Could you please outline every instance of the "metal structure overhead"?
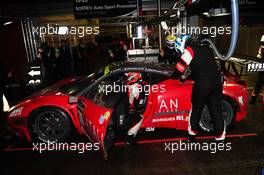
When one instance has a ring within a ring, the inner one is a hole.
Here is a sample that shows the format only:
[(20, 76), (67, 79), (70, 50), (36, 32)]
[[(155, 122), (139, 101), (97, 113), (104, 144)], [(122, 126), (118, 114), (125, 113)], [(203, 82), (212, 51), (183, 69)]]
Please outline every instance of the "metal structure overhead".
[[(74, 10), (73, 1), (67, 0), (58, 1), (54, 1), (48, 0), (44, 2), (39, 2), (27, 0), (26, 1), (8, 2), (0, 2), (0, 12), (1, 16), (5, 16), (18, 18), (37, 17), (47, 16), (64, 15), (74, 14)], [(157, 9), (157, 5), (156, 0), (142, 0), (142, 10), (147, 11), (155, 10)], [(162, 0), (161, 2), (161, 6), (163, 10), (168, 9), (172, 6), (175, 1), (171, 0)]]

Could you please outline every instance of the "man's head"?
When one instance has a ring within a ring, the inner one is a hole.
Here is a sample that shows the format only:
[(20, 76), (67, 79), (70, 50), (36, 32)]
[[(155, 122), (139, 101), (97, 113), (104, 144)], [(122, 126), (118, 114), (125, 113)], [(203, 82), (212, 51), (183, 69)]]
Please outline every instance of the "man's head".
[(185, 49), (187, 45), (187, 41), (191, 38), (190, 37), (189, 35), (185, 35), (183, 34), (181, 35), (176, 39), (175, 44), (175, 48), (182, 54), (184, 53), (184, 49)]
[(166, 46), (170, 49), (175, 49), (175, 45), (176, 37), (173, 35), (168, 35), (166, 38)]
[(128, 85), (133, 84), (141, 80), (142, 78), (141, 73), (137, 72), (129, 72), (125, 74), (127, 77), (127, 83)]

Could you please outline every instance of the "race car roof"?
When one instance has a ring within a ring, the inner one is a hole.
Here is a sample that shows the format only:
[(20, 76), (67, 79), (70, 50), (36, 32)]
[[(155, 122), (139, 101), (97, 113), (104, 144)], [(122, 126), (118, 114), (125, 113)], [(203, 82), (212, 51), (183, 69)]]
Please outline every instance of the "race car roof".
[(174, 70), (175, 69), (173, 65), (162, 64), (154, 63), (135, 62), (130, 62), (124, 61), (126, 62), (119, 62), (113, 63), (109, 65), (109, 71), (113, 71), (118, 69), (127, 68), (131, 68), (141, 70), (146, 69), (150, 70), (154, 70), (166, 73), (172, 73)]

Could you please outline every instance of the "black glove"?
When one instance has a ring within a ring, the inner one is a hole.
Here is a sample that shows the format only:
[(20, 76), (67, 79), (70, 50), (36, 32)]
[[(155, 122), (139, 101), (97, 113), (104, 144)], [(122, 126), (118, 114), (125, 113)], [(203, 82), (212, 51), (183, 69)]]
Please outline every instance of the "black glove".
[(180, 76), (179, 79), (180, 82), (183, 83), (186, 81), (186, 77)]
[(179, 79), (181, 75), (181, 74), (176, 68), (172, 74), (171, 73), (171, 78), (174, 79)]

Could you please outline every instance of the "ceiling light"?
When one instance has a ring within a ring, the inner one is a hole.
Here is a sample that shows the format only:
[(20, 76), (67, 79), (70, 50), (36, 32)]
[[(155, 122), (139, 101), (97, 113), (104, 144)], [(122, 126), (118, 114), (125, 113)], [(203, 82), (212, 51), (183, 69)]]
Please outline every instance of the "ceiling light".
[(8, 25), (14, 23), (11, 21), (7, 21), (9, 22), (6, 22), (2, 25)]
[(227, 12), (226, 8), (220, 7), (221, 8), (217, 8), (209, 10), (209, 12), (205, 12), (202, 14), (208, 17), (216, 17), (229, 15), (231, 14)]
[(166, 21), (161, 21), (161, 25), (164, 30), (167, 30), (168, 28)]
[(142, 26), (138, 26), (137, 29), (137, 36), (138, 38), (142, 38), (143, 36), (143, 31)]
[(64, 35), (68, 33), (68, 27), (59, 27), (58, 34), (60, 35)]
[(208, 16), (209, 16), (209, 12), (204, 12), (203, 15)]
[(231, 14), (227, 12), (226, 8), (218, 8), (210, 10), (210, 16), (216, 16), (214, 17), (219, 16), (224, 16), (229, 15)]

